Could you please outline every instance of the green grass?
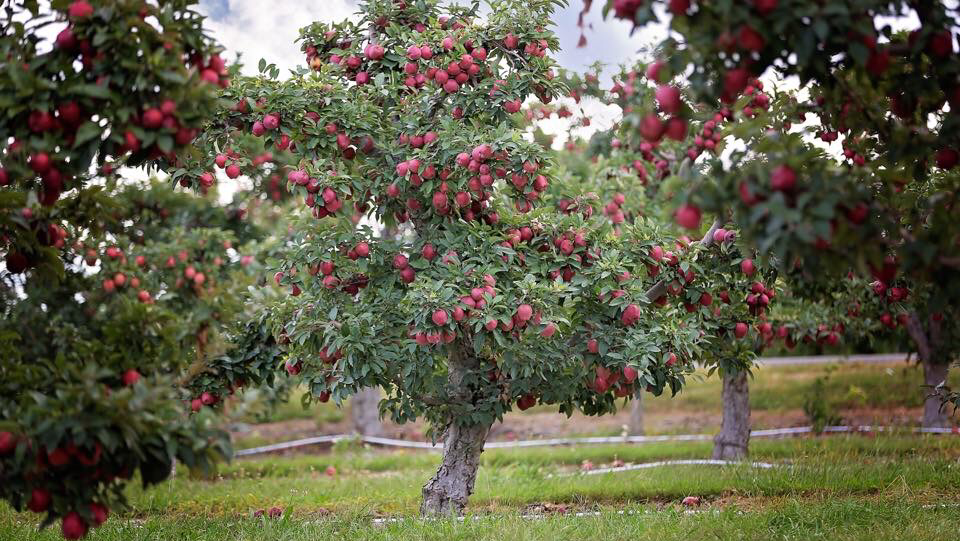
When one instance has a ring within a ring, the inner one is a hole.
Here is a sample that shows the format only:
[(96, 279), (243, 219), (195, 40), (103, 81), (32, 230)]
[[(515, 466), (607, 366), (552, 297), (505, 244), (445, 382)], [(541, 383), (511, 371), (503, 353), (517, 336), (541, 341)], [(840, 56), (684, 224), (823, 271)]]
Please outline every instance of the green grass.
[[(145, 492), (134, 486), (128, 490), (132, 509), (115, 517), (91, 537), (97, 540), (199, 540), (426, 539), (943, 539), (954, 537), (960, 518), (956, 509), (923, 506), (958, 502), (960, 438), (895, 434), (876, 437), (855, 435), (754, 441), (751, 459), (778, 462), (784, 467), (768, 470), (745, 467), (676, 466), (603, 475), (580, 475), (578, 465), (586, 459), (601, 467), (617, 458), (629, 462), (708, 456), (709, 443), (591, 446), (486, 451), (469, 509), (472, 515), (464, 521), (423, 521), (416, 518), (420, 488), (436, 467), (439, 454), (415, 451), (386, 451), (355, 447), (328, 454), (239, 460), (224, 466), (216, 480), (195, 480), (181, 470), (174, 480)], [(0, 540), (57, 539), (55, 530), (35, 533), (36, 517), (0, 507)], [(561, 515), (538, 519), (523, 518), (524, 513), (538, 512), (544, 503), (571, 511), (599, 511), (600, 516)], [(251, 512), (273, 506), (284, 507), (287, 516), (280, 520), (253, 519)], [(702, 513), (685, 514), (678, 502), (689, 494), (703, 498)], [(402, 521), (375, 526), (370, 519), (378, 516), (399, 517)], [(322, 473), (329, 464), (338, 468), (335, 478)]]

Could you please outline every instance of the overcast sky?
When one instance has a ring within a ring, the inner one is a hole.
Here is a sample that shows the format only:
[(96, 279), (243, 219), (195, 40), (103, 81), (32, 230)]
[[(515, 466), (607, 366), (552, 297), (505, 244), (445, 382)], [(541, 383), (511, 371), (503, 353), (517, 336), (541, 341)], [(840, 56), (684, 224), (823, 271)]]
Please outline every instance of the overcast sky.
[[(355, 0), (274, 0), (267, 2), (260, 0), (200, 0), (201, 11), (209, 17), (207, 24), (213, 35), (230, 53), (237, 52), (243, 53), (246, 70), (253, 73), (260, 58), (276, 64), (283, 72), (304, 62), (304, 58), (295, 42), (299, 28), (315, 21), (336, 21), (351, 17), (358, 9)], [(581, 71), (598, 59), (612, 66), (630, 60), (642, 46), (652, 44), (663, 35), (662, 29), (647, 29), (630, 36), (630, 24), (610, 19), (603, 22), (600, 15), (601, 1), (596, 1), (588, 19), (594, 28), (587, 31), (588, 45), (583, 48), (576, 47), (580, 34), (576, 21), (583, 0), (570, 0), (570, 6), (561, 10), (554, 18), (562, 50), (552, 53), (562, 67)]]

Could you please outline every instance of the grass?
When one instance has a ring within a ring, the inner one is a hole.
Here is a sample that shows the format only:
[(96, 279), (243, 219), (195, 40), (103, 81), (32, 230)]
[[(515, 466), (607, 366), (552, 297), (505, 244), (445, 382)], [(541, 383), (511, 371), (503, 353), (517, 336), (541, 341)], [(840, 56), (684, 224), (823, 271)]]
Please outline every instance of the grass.
[[(422, 485), (436, 469), (440, 456), (437, 452), (383, 449), (345, 442), (312, 454), (266, 455), (222, 465), (214, 478), (198, 479), (181, 469), (173, 480), (145, 492), (133, 483), (127, 490), (131, 509), (117, 513), (90, 538), (97, 541), (230, 541), (367, 539), (378, 540), (685, 540), (932, 540), (953, 539), (960, 525), (960, 437), (899, 433), (752, 440), (751, 459), (779, 464), (772, 470), (745, 466), (671, 466), (610, 474), (580, 475), (585, 460), (600, 468), (618, 460), (630, 463), (709, 457), (711, 441), (504, 449), (485, 451), (466, 520), (421, 520), (417, 515)], [(922, 399), (920, 370), (902, 365), (842, 365), (830, 370), (826, 397), (836, 409), (875, 408), (881, 422), (894, 411), (919, 406)], [(750, 388), (754, 413), (767, 413), (771, 422), (781, 422), (776, 412), (789, 412), (794, 418), (814, 380), (828, 372), (827, 366), (781, 366), (759, 370)], [(720, 383), (715, 377), (695, 381), (676, 399), (654, 398), (645, 402), (648, 417), (682, 414), (696, 417), (720, 409)], [(18, 513), (0, 503), (0, 540), (59, 540), (58, 528), (36, 532), (37, 516)], [(322, 425), (341, 421), (343, 412), (325, 404), (303, 412), (296, 393), (274, 413), (274, 421), (308, 418)], [(252, 518), (252, 512), (276, 506), (285, 509), (282, 519)], [(576, 417), (570, 421), (570, 432), (603, 431)], [(690, 495), (701, 497), (702, 505), (694, 511), (683, 507), (679, 501)], [(329, 465), (338, 471), (333, 477), (324, 474)], [(388, 523), (374, 523), (376, 517), (389, 517)]]
[[(197, 480), (180, 471), (174, 480), (145, 492), (133, 486), (128, 490), (132, 509), (115, 517), (91, 537), (97, 540), (195, 540), (420, 539), (915, 539), (950, 539), (960, 525), (960, 513), (935, 504), (958, 502), (960, 438), (894, 434), (877, 436), (852, 435), (754, 441), (751, 459), (778, 462), (783, 466), (769, 470), (746, 467), (677, 466), (589, 476), (576, 474), (583, 459), (604, 466), (616, 459), (632, 462), (708, 456), (709, 443), (589, 446), (486, 451), (465, 521), (424, 521), (416, 518), (420, 488), (435, 468), (440, 456), (431, 452), (377, 450), (358, 446), (323, 455), (271, 456), (224, 465), (216, 480)], [(0, 506), (0, 540), (57, 539), (56, 529), (36, 533), (36, 517)], [(273, 506), (285, 508), (283, 520), (252, 519), (252, 511)], [(689, 494), (703, 498), (702, 512), (687, 514), (678, 501)], [(544, 506), (569, 513), (527, 519), (522, 515), (541, 512)], [(399, 517), (400, 521), (374, 525), (372, 517)], [(335, 477), (322, 473), (331, 464), (339, 470)], [(576, 510), (600, 515), (575, 516)]]

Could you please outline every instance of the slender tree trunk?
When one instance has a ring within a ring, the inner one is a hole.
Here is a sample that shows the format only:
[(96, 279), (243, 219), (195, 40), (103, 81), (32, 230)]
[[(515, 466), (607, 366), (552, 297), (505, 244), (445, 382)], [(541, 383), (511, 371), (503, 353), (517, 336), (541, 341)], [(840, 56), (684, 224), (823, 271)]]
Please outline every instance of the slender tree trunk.
[(750, 415), (748, 374), (746, 370), (739, 370), (735, 372), (725, 372), (723, 376), (723, 414), (721, 431), (715, 437), (715, 444), (712, 455), (714, 459), (729, 460), (737, 460), (745, 458), (748, 454), (748, 449), (750, 433)]
[(643, 397), (644, 393), (642, 392), (637, 394), (632, 402), (628, 427), (628, 436), (639, 436), (644, 435), (644, 420)]
[(938, 362), (923, 360), (924, 382), (927, 387), (923, 390), (927, 393), (924, 403), (922, 426), (926, 428), (942, 428), (950, 426), (950, 422), (947, 412), (947, 408), (940, 393), (936, 392), (935, 388), (947, 379), (949, 368), (949, 364), (945, 362)]
[(941, 322), (930, 316), (925, 325), (922, 318), (915, 312), (908, 315), (906, 327), (916, 346), (917, 353), (924, 370), (924, 381), (926, 386), (922, 390), (925, 394), (922, 424), (923, 428), (941, 428), (949, 426), (950, 422), (944, 402), (944, 397), (934, 389), (946, 380), (949, 368), (948, 356), (945, 351), (941, 331)]
[[(492, 423), (465, 425), (456, 423), (457, 419), (462, 413), (455, 410), (451, 412), (447, 427), (442, 462), (437, 472), (422, 488), (421, 515), (461, 515), (473, 491), (481, 454)], [(469, 389), (462, 382), (468, 373), (480, 367), (480, 361), (470, 353), (462, 349), (461, 344), (455, 343), (449, 347), (447, 392), (453, 403), (469, 407), (473, 398)]]
[(370, 387), (362, 390), (351, 397), (350, 406), (350, 414), (354, 432), (366, 436), (384, 436), (384, 429), (380, 419), (379, 405), (380, 399), (380, 393), (378, 388), (374, 387)]

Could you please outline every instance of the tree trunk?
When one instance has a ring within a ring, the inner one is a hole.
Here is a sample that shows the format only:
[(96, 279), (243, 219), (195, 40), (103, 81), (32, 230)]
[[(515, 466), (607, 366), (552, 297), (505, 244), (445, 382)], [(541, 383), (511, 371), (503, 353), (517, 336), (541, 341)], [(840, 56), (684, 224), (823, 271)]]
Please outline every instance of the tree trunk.
[(950, 425), (950, 421), (946, 411), (943, 395), (934, 389), (946, 380), (949, 368), (948, 356), (945, 352), (940, 321), (930, 316), (927, 320), (925, 326), (923, 319), (914, 311), (908, 315), (906, 326), (908, 332), (915, 344), (918, 357), (923, 367), (925, 387), (923, 389), (925, 396), (922, 424), (923, 428), (943, 428)]
[(628, 428), (628, 436), (639, 436), (644, 435), (644, 421), (643, 398), (645, 393), (641, 392), (636, 394), (631, 406)]
[(926, 428), (943, 428), (951, 425), (942, 396), (935, 388), (946, 380), (948, 375), (949, 364), (945, 362), (937, 362), (922, 360), (924, 373), (925, 391), (926, 395), (924, 403), (922, 426)]
[(354, 395), (351, 399), (350, 404), (350, 413), (354, 432), (366, 436), (384, 436), (384, 429), (380, 419), (379, 407), (380, 397), (379, 389), (375, 387), (371, 387), (362, 390)]
[[(442, 462), (437, 472), (422, 488), (421, 515), (461, 515), (473, 490), (481, 454), (492, 423), (465, 425), (455, 422), (466, 413), (458, 407), (449, 412)], [(480, 368), (480, 361), (474, 356), (463, 349), (461, 345), (454, 343), (449, 348), (447, 392), (452, 402), (469, 410), (474, 399), (469, 388), (462, 382), (469, 372)]]
[(722, 428), (715, 438), (715, 444), (712, 455), (714, 459), (727, 460), (739, 460), (745, 458), (748, 454), (748, 449), (750, 433), (750, 415), (748, 374), (746, 370), (739, 370), (735, 372), (725, 372), (723, 376), (723, 409)]
[(486, 425), (461, 427), (454, 424), (449, 427), (444, 448), (442, 464), (436, 473), (422, 488), (423, 501), (421, 507), (421, 515), (461, 515), (473, 491), (481, 454), (490, 426)]

